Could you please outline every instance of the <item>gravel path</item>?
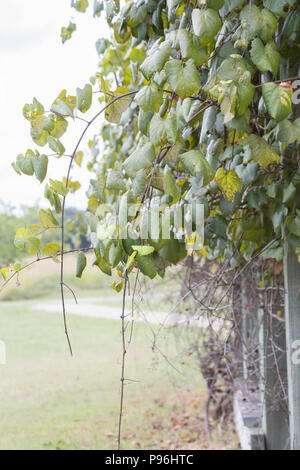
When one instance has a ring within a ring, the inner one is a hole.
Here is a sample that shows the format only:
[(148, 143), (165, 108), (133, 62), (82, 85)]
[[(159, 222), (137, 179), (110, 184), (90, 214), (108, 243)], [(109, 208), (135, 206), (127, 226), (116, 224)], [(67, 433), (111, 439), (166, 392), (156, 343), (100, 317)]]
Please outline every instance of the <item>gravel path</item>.
[[(113, 320), (119, 320), (121, 313), (121, 301), (119, 307), (114, 305), (108, 305), (106, 303), (119, 301), (116, 297), (109, 296), (105, 297), (94, 297), (78, 299), (78, 304), (75, 303), (74, 299), (65, 299), (67, 315), (75, 315), (84, 317), (103, 318)], [(153, 324), (162, 324), (166, 326), (178, 325), (183, 324), (187, 325), (187, 316), (174, 312), (144, 312), (135, 316), (135, 321), (140, 321)], [(22, 303), (33, 310), (43, 312), (58, 314), (62, 313), (62, 307), (60, 299), (54, 299), (56, 300), (22, 301)], [(189, 325), (199, 327), (205, 328), (209, 326), (209, 321), (204, 317), (200, 318), (196, 317), (189, 317)], [(20, 301), (5, 302), (5, 301), (0, 304), (10, 306), (10, 307), (20, 305)], [(131, 318), (131, 308), (126, 309), (126, 316), (128, 320)]]
[[(103, 318), (116, 320), (120, 319), (121, 311), (121, 302), (119, 307), (106, 305), (110, 301), (116, 301), (116, 297), (108, 297), (104, 298), (87, 298), (79, 299), (77, 305), (73, 299), (66, 299), (66, 310), (68, 315), (74, 315), (97, 318)], [(168, 315), (168, 313), (158, 312), (155, 313), (151, 312), (140, 314), (135, 320), (157, 324), (166, 322), (166, 324), (174, 323), (174, 314)], [(52, 313), (61, 313), (62, 308), (60, 300), (50, 300), (48, 301), (39, 301), (32, 303), (32, 309)], [(127, 308), (126, 313), (128, 320), (131, 316), (131, 310)]]

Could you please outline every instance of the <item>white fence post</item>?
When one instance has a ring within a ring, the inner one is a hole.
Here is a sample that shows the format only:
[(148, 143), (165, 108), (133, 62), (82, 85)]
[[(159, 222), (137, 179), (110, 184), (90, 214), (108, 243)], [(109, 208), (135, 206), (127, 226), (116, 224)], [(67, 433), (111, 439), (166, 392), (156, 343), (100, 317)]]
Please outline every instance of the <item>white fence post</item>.
[(263, 428), (265, 436), (267, 450), (288, 450), (290, 446), (289, 421), (287, 397), (287, 368), (286, 345), (285, 322), (276, 318), (277, 312), (283, 308), (279, 305), (272, 305), (272, 315), (266, 311), (262, 312), (261, 341), (261, 371), (262, 393), (263, 415)]
[(289, 402), (290, 424), (291, 450), (300, 450), (300, 359), (300, 349), (299, 345), (300, 335), (300, 264), (296, 255), (290, 252), (287, 245), (285, 247), (284, 271), (285, 285), (285, 304), (286, 326), (287, 355), (288, 371), (288, 392)]

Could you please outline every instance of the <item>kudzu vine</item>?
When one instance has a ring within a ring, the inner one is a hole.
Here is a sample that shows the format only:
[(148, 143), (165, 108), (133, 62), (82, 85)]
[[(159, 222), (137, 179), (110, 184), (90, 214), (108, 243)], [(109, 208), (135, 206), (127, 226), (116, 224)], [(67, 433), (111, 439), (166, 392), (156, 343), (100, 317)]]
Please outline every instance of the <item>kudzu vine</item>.
[[(15, 239), (16, 247), (39, 259), (51, 257), (60, 261), (63, 311), (67, 337), (64, 297), (64, 213), (67, 194), (79, 190), (80, 182), (71, 180), (72, 164), (80, 164), (89, 157), (87, 166), (91, 174), (85, 222), (95, 256), (93, 265), (113, 278), (112, 287), (119, 292), (125, 288), (129, 274), (137, 270), (152, 279), (164, 277), (167, 267), (178, 263), (189, 254), (196, 260), (203, 258), (221, 263), (229, 260), (233, 271), (260, 253), (266, 259), (283, 260), (284, 243), (300, 257), (300, 155), (299, 72), (300, 6), (298, 0), (185, 0), (145, 0), (120, 2), (116, 0), (94, 0), (93, 17), (105, 16), (111, 30), (111, 39), (99, 38), (96, 44), (100, 62), (97, 72), (83, 88), (77, 88), (75, 97), (63, 90), (54, 101), (48, 113), (36, 98), (23, 108), (24, 117), (30, 122), (32, 139), (37, 148), (50, 149), (57, 158), (65, 157), (70, 159), (67, 175), (61, 181), (49, 179), (45, 185), (44, 194), (50, 205), (49, 209), (39, 211), (41, 225), (30, 225), (18, 230)], [(175, 234), (171, 226), (169, 238), (162, 237), (163, 216), (167, 212), (172, 215), (179, 208), (196, 203), (204, 204), (205, 211), (205, 229), (202, 247), (191, 252), (188, 247), (188, 233)], [(42, 183), (46, 180), (50, 152), (30, 149), (17, 157), (13, 167), (17, 173), (34, 176)], [(161, 214), (159, 233), (155, 238), (141, 239), (134, 228), (141, 211), (150, 213), (154, 201)], [(86, 125), (71, 155), (67, 155), (61, 139), (67, 131), (69, 119), (81, 119)], [(101, 115), (105, 118), (100, 131), (89, 143), (89, 153), (80, 148), (86, 131)], [(40, 232), (55, 227), (61, 230), (61, 243), (40, 245)], [(101, 209), (106, 205), (117, 208), (119, 213), (117, 237), (112, 235), (110, 215)], [(4, 284), (22, 268), (20, 263), (1, 268)], [(76, 25), (72, 22), (60, 32), (63, 43), (76, 33)], [(78, 255), (76, 276), (81, 277), (87, 263), (83, 249)], [(84, 115), (95, 101), (102, 107), (92, 120), (86, 122)], [(72, 7), (83, 13), (90, 7), (87, 0), (72, 1)], [(122, 210), (129, 203), (136, 208), (133, 214), (124, 214)], [(126, 238), (118, 237), (125, 224), (129, 231)]]

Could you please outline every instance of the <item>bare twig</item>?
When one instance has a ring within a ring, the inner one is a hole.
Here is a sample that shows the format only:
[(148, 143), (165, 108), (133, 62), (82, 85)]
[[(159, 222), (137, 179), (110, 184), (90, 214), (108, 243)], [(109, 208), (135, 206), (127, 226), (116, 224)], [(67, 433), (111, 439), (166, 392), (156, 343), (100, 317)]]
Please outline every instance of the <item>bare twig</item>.
[[(62, 303), (63, 319), (65, 331), (71, 355), (72, 355), (72, 349), (67, 326), (66, 315), (65, 301), (64, 294), (64, 242), (65, 222), (64, 218), (65, 214), (65, 208), (66, 196), (62, 196), (62, 214), (61, 237), (61, 263), (60, 276), (61, 298)], [(115, 102), (125, 97), (133, 95), (137, 93), (137, 91), (132, 91), (116, 97), (107, 104), (89, 121), (87, 123), (79, 138), (71, 156), (70, 161), (67, 172), (65, 187), (68, 188), (69, 183), (70, 179), (70, 175), (74, 159), (77, 151), (82, 140), (90, 126), (95, 122), (100, 115)]]
[(120, 450), (121, 444), (121, 437), (122, 419), (123, 415), (124, 393), (125, 369), (125, 359), (127, 351), (126, 350), (125, 327), (125, 315), (126, 297), (128, 278), (127, 272), (126, 271), (123, 291), (122, 308), (121, 323), (122, 345), (123, 349), (122, 356), (121, 377), (120, 381), (121, 381), (120, 404), (119, 420), (118, 431), (118, 438), (117, 442), (118, 446), (118, 450)]

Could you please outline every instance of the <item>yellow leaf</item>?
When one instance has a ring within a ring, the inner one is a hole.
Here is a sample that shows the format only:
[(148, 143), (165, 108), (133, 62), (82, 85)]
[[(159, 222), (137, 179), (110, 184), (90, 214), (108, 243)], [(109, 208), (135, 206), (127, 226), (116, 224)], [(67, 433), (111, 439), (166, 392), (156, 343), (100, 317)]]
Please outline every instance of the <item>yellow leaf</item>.
[(235, 172), (236, 171), (230, 170), (226, 175), (223, 168), (220, 168), (216, 176), (215, 180), (218, 185), (224, 193), (226, 197), (226, 199), (233, 203), (235, 199), (235, 194), (242, 190), (242, 181)]

